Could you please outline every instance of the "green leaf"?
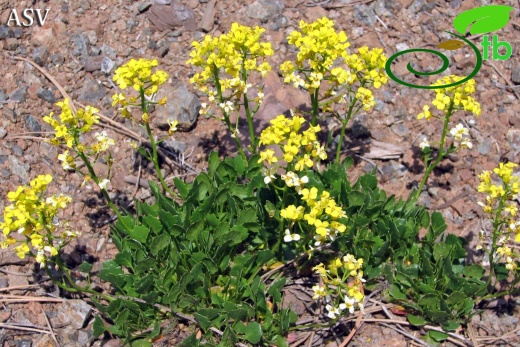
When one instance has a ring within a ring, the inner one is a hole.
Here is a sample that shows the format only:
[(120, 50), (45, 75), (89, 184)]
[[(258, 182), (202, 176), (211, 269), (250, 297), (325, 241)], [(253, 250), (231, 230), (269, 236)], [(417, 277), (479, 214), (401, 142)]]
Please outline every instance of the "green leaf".
[(221, 161), (219, 156), (217, 152), (211, 152), (208, 159), (208, 171), (210, 174), (211, 175), (215, 173), (216, 169), (219, 165)]
[(409, 315), (408, 313), (407, 318), (410, 323), (411, 324), (415, 326), (423, 326), (429, 323), (428, 322), (426, 319), (423, 318), (423, 317), (410, 314)]
[(354, 163), (354, 159), (350, 156), (347, 156), (341, 163), (344, 167), (345, 169), (349, 169)]
[(189, 241), (196, 241), (200, 233), (204, 230), (205, 226), (205, 222), (202, 220), (193, 224), (189, 227), (187, 232), (186, 237)]
[(443, 217), (441, 213), (437, 211), (436, 211), (432, 214), (431, 219), (431, 230), (433, 233), (431, 240), (432, 241), (434, 241), (439, 236), (446, 230), (447, 226)]
[(473, 265), (466, 266), (463, 271), (464, 276), (472, 278), (480, 279), (484, 276), (485, 272), (485, 271), (481, 266), (476, 264), (471, 264)]
[(159, 336), (161, 329), (159, 323), (156, 322), (153, 329), (148, 336), (148, 338), (153, 339)]
[(158, 212), (159, 218), (161, 222), (167, 230), (174, 226), (177, 222), (175, 216), (163, 210), (159, 210)]
[(364, 188), (366, 189), (367, 188), (372, 190), (377, 188), (377, 179), (375, 175), (369, 174), (365, 174), (359, 178), (359, 181), (363, 187)]
[(122, 287), (126, 281), (124, 277), (124, 274), (120, 266), (114, 261), (110, 260), (111, 261), (104, 262), (101, 270), (99, 274), (99, 278), (103, 280), (111, 283), (118, 287)]
[(235, 321), (246, 319), (248, 315), (247, 316), (247, 311), (246, 309), (238, 308), (239, 309), (228, 310), (227, 312), (227, 316), (231, 319)]
[(245, 162), (244, 158), (240, 155), (236, 155), (234, 158), (234, 166), (237, 171), (239, 175), (242, 175), (245, 171), (247, 163)]
[(155, 280), (153, 276), (150, 273), (136, 282), (135, 287), (136, 292), (140, 294), (144, 294), (148, 292), (152, 286)]
[(78, 268), (79, 271), (85, 273), (90, 273), (93, 267), (93, 265), (85, 261), (81, 263)]
[(256, 322), (251, 322), (246, 326), (245, 331), (245, 339), (249, 342), (254, 344), (259, 343), (262, 337), (262, 329), (260, 324)]
[(239, 215), (236, 223), (240, 225), (242, 224), (255, 222), (257, 221), (257, 217), (255, 209), (249, 208), (243, 211), (239, 212)]
[[(460, 328), (461, 323), (453, 320), (448, 320), (448, 321), (443, 324), (442, 323), (442, 328), (446, 331), (455, 331)], [(471, 299), (470, 300), (471, 302)]]
[(281, 291), (284, 286), (286, 282), (286, 278), (282, 277), (277, 281), (272, 284), (267, 293), (273, 297), (273, 302), (276, 303), (280, 303), (281, 301)]
[(150, 245), (150, 252), (153, 256), (157, 256), (161, 250), (165, 249), (170, 244), (171, 240), (170, 236), (166, 234), (161, 234), (153, 239)]
[(135, 240), (142, 243), (146, 243), (147, 238), (150, 231), (149, 228), (143, 225), (137, 225), (131, 230), (129, 230), (129, 235)]
[(466, 299), (466, 295), (461, 292), (459, 292), (458, 291), (450, 294), (448, 298), (446, 299), (446, 303), (450, 306), (454, 307), (459, 306), (463, 306), (464, 304), (464, 300)]
[(146, 224), (156, 235), (160, 233), (161, 232), (163, 227), (161, 222), (156, 218), (152, 216), (145, 216), (143, 219), (144, 224)]
[(196, 337), (196, 333), (192, 334), (182, 341), (179, 345), (179, 347), (193, 347), (200, 346), (199, 341)]
[(433, 253), (434, 258), (437, 262), (442, 258), (448, 258), (449, 254), (450, 254), (451, 248), (450, 246), (443, 242), (439, 243), (435, 243)]
[(456, 30), (463, 35), (465, 35), (468, 27), (470, 27), (470, 34), (474, 35), (486, 33), (498, 30), (507, 25), (510, 19), (509, 14), (514, 8), (510, 6), (496, 5), (489, 5), (475, 8), (462, 12), (453, 20), (453, 25)]
[(106, 329), (103, 322), (99, 316), (97, 314), (94, 318), (93, 327), (92, 333), (95, 338), (99, 337), (102, 334), (106, 331)]
[(116, 263), (122, 266), (127, 266), (125, 267), (133, 268), (132, 256), (128, 249), (126, 249), (121, 252), (115, 255), (114, 259)]
[(206, 330), (212, 326), (212, 323), (210, 319), (209, 319), (205, 316), (197, 312), (196, 311), (193, 315), (200, 327), (204, 330)]
[(363, 193), (354, 191), (350, 193), (349, 194), (348, 198), (349, 202), (349, 206), (363, 206), (365, 202), (365, 196)]
[(509, 270), (505, 267), (505, 264), (495, 264), (495, 274), (498, 281), (504, 280), (504, 279), (508, 278), (509, 274)]
[(181, 198), (186, 199), (191, 188), (191, 184), (187, 184), (183, 181), (177, 178), (174, 178), (174, 182), (175, 186), (179, 192)]
[(395, 284), (392, 284), (390, 288), (389, 294), (394, 298), (397, 299), (401, 299), (406, 300), (407, 298), (407, 296), (403, 293), (400, 290)]
[(438, 342), (440, 342), (444, 341), (448, 338), (448, 334), (442, 332), (431, 330), (430, 330), (428, 334), (432, 339)]
[(132, 342), (131, 346), (134, 347), (152, 347), (153, 345), (152, 343), (147, 340), (149, 339), (140, 339)]

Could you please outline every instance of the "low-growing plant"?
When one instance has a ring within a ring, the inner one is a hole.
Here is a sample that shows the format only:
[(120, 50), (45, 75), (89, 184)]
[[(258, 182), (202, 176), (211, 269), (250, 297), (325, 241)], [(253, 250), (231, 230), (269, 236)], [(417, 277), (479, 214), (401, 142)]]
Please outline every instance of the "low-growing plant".
[[(358, 54), (349, 54), (347, 35), (335, 31), (333, 21), (323, 18), (311, 23), (300, 22), (300, 30), (290, 34), (287, 41), (299, 51), (295, 60), (282, 63), (281, 72), (285, 82), (308, 92), (312, 107), (309, 116), (294, 110), (292, 116), (279, 115), (257, 136), (252, 121), (263, 100), (263, 86), (253, 86), (254, 73), (263, 77), (272, 69), (266, 58), (274, 53), (269, 42), (261, 42), (262, 29), (233, 24), (229, 32), (218, 37), (207, 36), (195, 44), (188, 63), (202, 69), (190, 80), (218, 106), (214, 113), (205, 102), (200, 112), (222, 120), (233, 136), (239, 154), (221, 160), (215, 152), (209, 155), (207, 172), (200, 173), (190, 184), (177, 178), (170, 187), (160, 171), (158, 140), (150, 128), (151, 106), (161, 107), (167, 100), (155, 101), (155, 94), (168, 77), (155, 60), (133, 59), (116, 70), (114, 80), (123, 91), (132, 86), (135, 92), (115, 93), (112, 106), (118, 105), (121, 115), (145, 129), (149, 143), (136, 149), (153, 163), (160, 185), (150, 181), (153, 202), (136, 201), (134, 215), (119, 208), (108, 195), (110, 176), (98, 177), (93, 164), (101, 158), (111, 165), (110, 147), (115, 144), (104, 131), (89, 135), (100, 119), (91, 105), (79, 110), (67, 99), (59, 103), (61, 115), (43, 117), (56, 132), (50, 143), (68, 148), (58, 156), (64, 169), (77, 171), (87, 181), (95, 182), (117, 218), (110, 231), (118, 252), (113, 259), (105, 262), (97, 276), (113, 286), (110, 294), (77, 285), (59, 252), (78, 235), (65, 223), (55, 223), (55, 216), (72, 200), (64, 195), (45, 197), (46, 186), (52, 181), (51, 175), (42, 175), (7, 195), (11, 204), (4, 209), (1, 248), (13, 247), (19, 257), (32, 256), (63, 290), (89, 294), (99, 310), (92, 327), (95, 337), (107, 332), (122, 337), (133, 346), (151, 346), (167, 320), (185, 320), (197, 326), (179, 346), (232, 346), (243, 342), (258, 346), (289, 346), (286, 337), (298, 317), (283, 301), (282, 290), (290, 280), (287, 264), (312, 273), (306, 286), (313, 298), (326, 309), (319, 318), (334, 323), (343, 316), (364, 308), (365, 292), (381, 290), (383, 298), (402, 305), (412, 326), (436, 324), (448, 331), (457, 329), (473, 313), (476, 302), (513, 293), (518, 282), (518, 255), (507, 243), (520, 241), (520, 223), (514, 219), (519, 210), (514, 199), (520, 191), (518, 179), (512, 175), (515, 164), (502, 164), (494, 171), (502, 182), (493, 184), (490, 171), (482, 173), (479, 191), (488, 194), (481, 205), (492, 221), (493, 231), (480, 234), (491, 268), (488, 276), (480, 265), (467, 263), (464, 239), (446, 233), (446, 224), (440, 212), (431, 213), (416, 203), (432, 172), (447, 155), (472, 146), (461, 123), (449, 130), (454, 140), (448, 145), (448, 131), (454, 112), (461, 110), (480, 115), (480, 105), (471, 96), (476, 87), (473, 80), (455, 87), (437, 89), (434, 104), (444, 115), (436, 117), (426, 105), (418, 118), (438, 118), (444, 122), (437, 150), (424, 138), (420, 146), (426, 170), (418, 188), (405, 200), (399, 200), (380, 189), (374, 172), (363, 175), (353, 183), (346, 172), (353, 162), (350, 157), (340, 161), (346, 128), (350, 119), (361, 110), (369, 111), (376, 103), (372, 91), (388, 81), (384, 71), (386, 59), (381, 49), (358, 48)], [(328, 115), (340, 120), (340, 140), (330, 161), (332, 132), (325, 143), (320, 142), (321, 123)], [(250, 145), (244, 145), (232, 116), (243, 108), (247, 120)], [(496, 285), (510, 271), (513, 278), (507, 291), (496, 291)], [(78, 267), (89, 283), (93, 264), (83, 263)], [(449, 75), (434, 83), (441, 86), (463, 78)], [(427, 338), (437, 341), (447, 339), (447, 334), (432, 331)], [(170, 121), (169, 136), (176, 131), (177, 121)], [(75, 165), (78, 158), (86, 165), (84, 170)], [(56, 265), (59, 276), (49, 270)], [(422, 229), (428, 230), (423, 238), (419, 236)]]

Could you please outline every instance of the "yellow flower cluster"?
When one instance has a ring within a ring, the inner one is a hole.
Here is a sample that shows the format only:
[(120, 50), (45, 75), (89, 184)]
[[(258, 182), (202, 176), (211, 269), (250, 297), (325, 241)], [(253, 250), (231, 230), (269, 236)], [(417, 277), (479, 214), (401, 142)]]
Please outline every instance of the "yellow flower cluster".
[[(313, 159), (320, 159), (325, 160), (327, 157), (324, 147), (318, 142), (316, 134), (321, 130), (319, 125), (314, 127), (310, 126), (307, 130), (301, 131), (306, 121), (302, 116), (295, 116), (290, 119), (283, 115), (279, 115), (274, 119), (270, 121), (271, 125), (262, 131), (260, 138), (260, 145), (278, 145), (283, 150), (283, 160), (290, 164), (294, 163), (294, 170), (301, 171), (305, 169), (310, 168), (314, 165)], [(275, 163), (281, 158), (277, 158), (273, 150), (267, 149), (260, 153), (261, 158), (259, 162), (265, 161), (270, 164)], [(300, 153), (303, 148), (303, 154)]]
[(339, 305), (326, 305), (327, 312), (328, 318), (335, 319), (342, 311), (347, 310), (352, 314), (356, 307), (363, 310), (363, 303), (364, 295), (361, 289), (364, 281), (362, 268), (363, 264), (363, 259), (356, 259), (352, 254), (348, 254), (341, 258), (333, 259), (326, 268), (323, 262), (312, 268), (319, 276), (323, 285), (319, 284), (312, 287), (314, 292), (313, 299), (320, 299), (332, 294), (334, 287), (338, 297), (341, 300)]
[[(481, 112), (481, 105), (474, 99), (470, 96), (475, 92), (475, 83), (474, 79), (470, 79), (469, 81), (452, 87), (435, 89), (436, 97), (432, 102), (432, 104), (442, 111), (450, 108), (450, 105), (455, 110), (463, 110), (468, 111), (480, 117)], [(453, 75), (452, 75), (441, 78), (431, 85), (434, 86), (441, 86), (457, 82), (463, 79), (464, 77)], [(428, 115), (420, 116), (423, 114), (419, 114), (418, 119), (424, 118), (429, 119)]]
[(504, 200), (514, 200), (520, 192), (520, 185), (518, 176), (513, 176), (513, 170), (519, 165), (511, 162), (505, 163), (500, 163), (498, 168), (495, 168), (493, 171), (501, 180), (503, 184), (493, 184), (491, 177), (491, 172), (486, 170), (482, 174), (478, 176), (481, 181), (478, 187), (478, 191), (488, 194), (488, 196), (493, 203), (497, 199), (504, 198)]
[[(520, 193), (520, 180), (518, 176), (513, 175), (514, 169), (519, 165), (508, 161), (508, 163), (500, 163), (498, 167), (491, 171), (484, 171), (479, 175), (480, 183), (478, 187), (478, 191), (486, 194), (485, 202), (477, 202), (492, 219), (498, 217), (499, 220), (493, 222), (505, 226), (499, 231), (501, 236), (497, 240), (497, 245), (502, 246), (496, 249), (498, 254), (505, 257), (507, 262), (506, 267), (511, 270), (517, 269), (517, 265), (514, 260), (520, 258), (519, 254), (513, 253), (505, 243), (510, 240), (513, 235), (514, 242), (520, 242), (520, 220), (516, 220), (518, 213), (518, 205), (515, 201)], [(492, 176), (493, 172), (500, 180), (494, 183)], [(484, 237), (485, 232), (481, 232), (479, 236), (481, 243)], [(479, 248), (483, 248), (480, 244)]]
[[(7, 197), (11, 204), (4, 209), (3, 221), (0, 225), (2, 232), (2, 240), (0, 246), (4, 249), (18, 243), (14, 250), (19, 258), (24, 259), (28, 253), (34, 255), (37, 262), (44, 265), (47, 259), (58, 254), (59, 249), (79, 234), (66, 229), (61, 235), (57, 249), (54, 243), (58, 237), (54, 235), (58, 225), (54, 221), (59, 210), (65, 208), (71, 201), (71, 197), (62, 195), (56, 196), (44, 197), (47, 186), (52, 180), (52, 175), (40, 175), (31, 181), (29, 186), (19, 186), (16, 191), (8, 193)], [(13, 234), (19, 234), (23, 240), (13, 237)]]
[(519, 265), (515, 262), (514, 258), (518, 258), (519, 254), (518, 253), (514, 253), (510, 247), (506, 246), (501, 246), (503, 247), (498, 247), (496, 251), (498, 255), (505, 258), (506, 260), (506, 268), (511, 271), (517, 270), (518, 266)]
[[(252, 72), (257, 71), (264, 77), (272, 69), (266, 58), (274, 53), (270, 42), (260, 42), (261, 35), (265, 32), (264, 28), (243, 26), (237, 23), (233, 23), (228, 33), (215, 37), (206, 34), (202, 42), (192, 42), (193, 49), (190, 53), (190, 58), (186, 63), (202, 68), (201, 72), (196, 73), (190, 80), (200, 90), (209, 95), (209, 101), (214, 102), (218, 94), (231, 89), (232, 95), (238, 97), (247, 92), (251, 85), (246, 81)], [(258, 95), (255, 99), (256, 103), (261, 103), (263, 96), (262, 90), (258, 88)], [(234, 110), (228, 107), (224, 112), (229, 113)], [(224, 78), (222, 71), (229, 76)], [(208, 87), (213, 84), (213, 88)], [(203, 108), (206, 113), (207, 108)]]
[[(347, 35), (341, 30), (338, 34), (334, 28), (334, 21), (324, 17), (312, 23), (307, 23), (302, 20), (299, 24), (301, 31), (293, 31), (287, 38), (289, 44), (296, 46), (299, 50), (296, 60), (296, 67), (303, 68), (306, 61), (314, 73), (322, 73), (329, 70), (338, 57), (347, 58), (348, 54), (347, 50), (350, 46)], [(282, 71), (286, 70), (286, 72), (291, 73), (295, 66), (290, 63), (286, 63)]]
[(300, 31), (293, 31), (288, 37), (288, 43), (298, 47), (298, 52), (295, 62), (289, 61), (284, 62), (280, 67), (285, 83), (291, 83), (296, 88), (301, 87), (312, 93), (321, 87), (322, 81), (327, 81), (326, 97), (332, 97), (332, 101), (342, 104), (346, 103), (346, 94), (352, 88), (344, 88), (345, 84), (350, 86), (359, 81), (362, 86), (353, 94), (360, 101), (365, 110), (369, 110), (376, 104), (371, 91), (366, 88), (372, 86), (379, 88), (388, 81), (385, 69), (387, 59), (382, 49), (371, 49), (364, 47), (358, 48), (358, 54), (349, 55), (347, 50), (350, 44), (344, 31), (336, 32), (334, 28), (334, 21), (324, 17), (312, 23), (300, 22)]
[[(158, 70), (152, 73), (153, 68), (158, 65), (158, 60), (153, 60), (140, 58), (139, 60), (132, 59), (120, 67), (116, 69), (113, 79), (118, 85), (123, 90), (130, 86), (134, 88), (136, 91), (145, 93), (145, 95), (150, 96), (157, 93), (159, 86), (163, 84), (168, 80), (169, 76), (164, 70)], [(120, 103), (124, 103), (125, 101), (124, 95), (118, 94), (116, 99), (120, 99)]]
[(69, 148), (78, 145), (77, 140), (81, 134), (90, 131), (93, 125), (99, 123), (99, 117), (95, 114), (100, 111), (94, 107), (88, 106), (84, 109), (79, 109), (75, 114), (71, 109), (68, 98), (63, 101), (55, 104), (61, 108), (61, 112), (58, 120), (54, 118), (52, 113), (48, 116), (43, 117), (43, 121), (51, 125), (55, 131), (55, 138), (50, 140), (52, 144), (57, 145), (64, 143)]
[[(108, 137), (106, 130), (99, 133), (95, 133), (94, 137), (96, 141), (92, 146), (87, 146), (81, 143), (80, 139), (81, 135), (88, 132), (92, 129), (93, 125), (99, 123), (99, 117), (95, 114), (100, 111), (90, 106), (86, 106), (85, 109), (80, 109), (74, 113), (67, 98), (62, 102), (55, 103), (62, 109), (58, 119), (54, 118), (52, 113), (48, 116), (43, 117), (44, 121), (52, 126), (55, 131), (54, 138), (49, 140), (50, 143), (57, 146), (64, 144), (69, 148), (77, 152), (84, 153), (89, 148), (95, 155), (106, 151), (115, 144), (114, 140)], [(76, 168), (75, 162), (75, 158), (69, 154), (69, 150), (67, 150), (58, 155), (58, 160), (62, 162), (62, 167), (66, 170), (71, 170)]]
[(346, 231), (346, 226), (337, 220), (347, 218), (346, 214), (342, 209), (330, 196), (330, 192), (324, 191), (320, 194), (318, 200), (318, 191), (316, 187), (311, 187), (310, 189), (306, 188), (302, 189), (301, 193), (302, 199), (307, 205), (309, 209), (308, 213), (304, 214), (303, 218), (309, 225), (314, 227), (316, 235), (314, 237), (315, 241), (314, 245), (319, 246), (328, 241), (334, 241), (337, 235)]
[(358, 54), (353, 54), (346, 57), (345, 62), (350, 68), (355, 75), (361, 75), (361, 79), (372, 84), (376, 89), (380, 88), (383, 84), (387, 83), (388, 79), (385, 68), (387, 58), (384, 54), (383, 49), (379, 48), (370, 49), (365, 46), (358, 49)]
[(265, 162), (272, 166), (267, 169), (264, 181), (267, 184), (271, 182), (277, 168), (276, 163), (283, 160), (287, 163), (286, 173), (280, 176), (286, 186), (294, 188), (308, 207), (308, 212), (304, 213), (307, 207), (290, 205), (281, 210), (281, 216), (293, 223), (304, 219), (310, 226), (315, 228), (315, 246), (319, 246), (327, 241), (333, 241), (339, 233), (345, 232), (346, 226), (337, 220), (347, 217), (341, 207), (330, 197), (330, 193), (324, 191), (319, 195), (316, 187), (307, 188), (303, 186), (309, 182), (308, 176), (301, 177), (291, 170), (301, 171), (314, 167), (314, 159), (327, 159), (325, 150), (317, 140), (317, 132), (320, 131), (320, 126), (310, 127), (306, 130), (301, 131), (306, 122), (302, 116), (294, 116), (290, 119), (282, 115), (280, 115), (271, 121), (271, 125), (260, 134), (260, 145), (277, 145), (282, 149), (283, 157), (279, 158), (275, 156), (275, 150), (269, 149), (260, 152), (259, 162)]

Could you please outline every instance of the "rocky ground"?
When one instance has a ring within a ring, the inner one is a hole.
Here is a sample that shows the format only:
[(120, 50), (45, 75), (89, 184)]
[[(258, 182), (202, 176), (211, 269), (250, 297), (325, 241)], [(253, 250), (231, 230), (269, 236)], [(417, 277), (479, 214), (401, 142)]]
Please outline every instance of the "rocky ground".
[[(71, 266), (89, 258), (99, 268), (102, 261), (112, 258), (116, 250), (108, 235), (109, 217), (96, 190), (90, 185), (80, 187), (82, 180), (78, 175), (63, 170), (56, 158), (58, 150), (43, 141), (51, 129), (41, 118), (56, 110), (55, 102), (63, 98), (58, 85), (75, 101), (97, 107), (107, 117), (116, 117), (110, 98), (117, 90), (111, 79), (115, 68), (131, 58), (156, 58), (171, 79), (162, 92), (170, 104), (152, 114), (157, 136), (166, 136), (164, 129), (168, 117), (178, 118), (182, 129), (166, 143), (171, 155), (170, 165), (164, 167), (166, 177), (191, 177), (205, 168), (205, 160), (209, 151), (218, 150), (223, 157), (233, 152), (226, 129), (214, 119), (198, 116), (198, 109), (205, 98), (194, 91), (188, 81), (194, 70), (186, 65), (191, 41), (200, 39), (207, 33), (217, 35), (228, 30), (232, 22), (266, 28), (265, 38), (272, 42), (275, 52), (271, 62), (275, 67), (295, 53), (284, 37), (298, 26), (300, 20), (312, 21), (325, 16), (335, 20), (338, 27), (348, 34), (352, 49), (365, 45), (384, 48), (387, 57), (403, 49), (433, 46), (451, 37), (442, 30), (451, 30), (454, 15), (491, 1), (367, 0), (253, 0), (228, 1), (208, 0), (163, 1), (85, 0), (62, 0), (34, 1), (3, 0), (0, 4), (0, 77), (0, 197), (41, 173), (51, 173), (55, 179), (50, 192), (62, 192), (76, 197), (65, 215), (83, 236), (64, 255)], [(476, 99), (482, 103), (482, 115), (478, 118), (455, 116), (454, 120), (469, 126), (474, 149), (446, 159), (431, 179), (428, 191), (421, 196), (421, 202), (431, 209), (440, 209), (449, 223), (449, 231), (466, 238), (473, 248), (483, 221), (483, 215), (477, 203), (477, 174), (505, 160), (520, 163), (520, 55), (520, 11), (514, 10), (508, 25), (497, 34), (513, 46), (513, 57), (504, 61), (486, 61), (475, 79), (478, 85)], [(372, 112), (359, 114), (353, 121), (347, 135), (349, 154), (354, 156), (356, 164), (349, 174), (354, 178), (377, 167), (381, 185), (390, 193), (404, 198), (421, 177), (423, 168), (417, 159), (418, 145), (423, 136), (436, 137), (440, 123), (417, 121), (416, 116), (435, 93), (410, 88), (390, 82), (376, 93), (377, 104)], [(32, 261), (18, 259), (10, 250), (0, 250), (0, 293), (24, 297), (0, 297), (0, 346), (55, 346), (52, 330), (61, 346), (118, 346), (118, 340), (95, 341), (91, 338), (92, 308), (83, 301), (64, 296), (47, 282)], [(107, 133), (117, 141), (110, 190), (123, 206), (135, 198), (146, 199), (149, 195), (145, 182), (138, 183), (137, 177), (148, 178), (151, 171), (127, 143), (128, 136), (108, 126)], [(486, 310), (474, 317), (472, 325), (475, 339), (482, 345), (520, 345), (518, 301), (508, 311)], [(303, 93), (284, 85), (274, 70), (266, 78), (265, 102), (258, 115), (258, 133), (272, 117), (295, 107), (304, 107), (310, 103)], [(407, 346), (416, 342), (389, 327), (366, 322), (349, 346)], [(44, 25), (27, 27), (5, 26), (12, 10), (26, 8), (50, 9)], [(473, 68), (474, 57), (463, 50), (445, 53), (453, 60), (449, 73), (467, 75)], [(420, 54), (413, 64), (426, 71), (439, 62)], [(173, 345), (175, 337), (183, 335), (181, 327), (162, 345)], [(406, 74), (406, 63), (398, 63), (394, 71), (399, 75)], [(99, 173), (108, 171), (107, 163), (99, 162), (95, 166)], [(519, 7), (515, 1), (496, 1), (496, 3)], [(0, 205), (2, 212), (7, 200), (1, 198)], [(125, 124), (128, 130), (139, 132), (130, 124)], [(19, 327), (38, 329), (24, 332)], [(51, 80), (39, 70), (44, 69)], [(407, 331), (418, 336), (419, 331)], [(34, 63), (15, 58), (26, 58)]]

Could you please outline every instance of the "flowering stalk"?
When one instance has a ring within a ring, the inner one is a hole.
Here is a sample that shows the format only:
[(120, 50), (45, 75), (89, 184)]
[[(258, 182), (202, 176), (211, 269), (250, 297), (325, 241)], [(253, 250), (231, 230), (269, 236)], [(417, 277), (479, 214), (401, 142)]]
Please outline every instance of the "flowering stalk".
[[(384, 67), (387, 60), (382, 49), (371, 49), (364, 47), (358, 48), (358, 54), (349, 54), (347, 50), (350, 44), (344, 31), (336, 32), (334, 28), (334, 21), (325, 17), (310, 23), (300, 21), (300, 30), (293, 31), (287, 38), (289, 44), (293, 45), (299, 50), (295, 61), (287, 61), (282, 64), (280, 69), (286, 83), (292, 83), (294, 87), (303, 89), (309, 93), (311, 100), (311, 126), (317, 126), (320, 107), (323, 113), (330, 112), (340, 120), (341, 124), (340, 140), (336, 152), (336, 160), (339, 160), (342, 144), (345, 134), (346, 127), (350, 119), (363, 107), (366, 112), (376, 104), (370, 87), (379, 88), (388, 81)], [(336, 103), (340, 106), (347, 103), (347, 99), (351, 99), (345, 117), (339, 117), (332, 107), (331, 103)], [(361, 107), (355, 108), (356, 102), (361, 101)], [(343, 60), (339, 64), (338, 60)]]
[[(244, 151), (236, 130), (234, 130), (230, 120), (230, 114), (226, 107), (222, 107), (223, 118), (225, 123), (232, 134), (232, 138), (234, 139), (235, 143), (240, 154), (246, 161), (247, 157)], [(220, 82), (219, 75), (219, 71), (215, 66), (212, 70), (213, 72), (215, 87), (217, 95), (221, 105), (226, 104), (226, 102), (223, 95), (222, 86)]]
[[(48, 116), (43, 117), (44, 121), (52, 126), (55, 131), (54, 137), (48, 141), (55, 146), (65, 145), (68, 149), (57, 157), (62, 163), (62, 167), (66, 170), (74, 170), (84, 177), (84, 181), (93, 180), (98, 186), (107, 203), (112, 210), (124, 224), (120, 211), (110, 198), (106, 188), (110, 178), (99, 178), (90, 162), (96, 162), (101, 154), (109, 151), (109, 148), (115, 144), (114, 140), (108, 137), (106, 132), (96, 133), (94, 137), (96, 142), (91, 145), (81, 143), (80, 136), (91, 131), (92, 127), (99, 122), (99, 117), (95, 114), (99, 111), (91, 106), (75, 111), (71, 108), (68, 98), (63, 101), (56, 104), (61, 108), (61, 112), (57, 120), (52, 113)], [(82, 160), (86, 167), (88, 172), (84, 173), (76, 167), (75, 158), (68, 153), (71, 149)], [(89, 157), (94, 157), (93, 161)]]
[[(468, 137), (470, 131), (460, 123), (449, 131), (453, 138), (453, 142), (446, 146), (446, 141), (451, 118), (456, 111), (461, 110), (468, 111), (479, 117), (481, 110), (480, 104), (471, 97), (475, 90), (475, 81), (472, 79), (467, 82), (453, 87), (435, 89), (436, 97), (432, 102), (435, 107), (444, 113), (443, 117), (434, 116), (427, 105), (423, 106), (423, 111), (417, 117), (417, 119), (424, 119), (428, 121), (433, 117), (443, 120), (443, 128), (439, 144), (439, 149), (436, 159), (432, 161), (431, 156), (432, 151), (429, 143), (425, 137), (420, 145), (422, 155), (426, 170), (418, 187), (418, 189), (410, 193), (409, 201), (416, 202), (425, 186), (431, 173), (445, 157), (462, 149), (472, 149), (472, 144)], [(462, 77), (451, 75), (440, 79), (431, 85), (434, 86), (441, 86), (462, 80)]]
[[(196, 73), (190, 80), (198, 89), (208, 95), (208, 100), (218, 106), (223, 114), (222, 118), (234, 138), (238, 150), (243, 157), (247, 158), (238, 137), (238, 123), (239, 113), (237, 117), (237, 124), (233, 126), (230, 121), (231, 112), (239, 112), (243, 104), (248, 124), (251, 145), (249, 149), (252, 154), (257, 154), (258, 140), (254, 132), (253, 118), (263, 99), (263, 88), (257, 87), (257, 96), (253, 101), (257, 107), (252, 107), (250, 98), (247, 94), (251, 86), (247, 81), (253, 72), (259, 72), (263, 78), (272, 69), (266, 59), (274, 53), (270, 43), (260, 41), (261, 36), (265, 29), (258, 27), (249, 27), (233, 23), (229, 32), (218, 37), (213, 37), (206, 35), (202, 42), (193, 42), (193, 49), (190, 53), (190, 58), (186, 63), (202, 68), (201, 72)], [(204, 103), (200, 114), (208, 114), (208, 109)]]
[[(148, 153), (147, 157), (153, 164), (159, 180), (163, 189), (171, 195), (176, 196), (175, 192), (170, 189), (166, 183), (160, 169), (157, 146), (158, 143), (152, 133), (149, 123), (149, 117), (150, 105), (163, 105), (167, 102), (165, 98), (157, 102), (153, 101), (154, 97), (158, 91), (158, 88), (168, 80), (169, 76), (164, 70), (157, 70), (152, 73), (153, 68), (158, 65), (157, 60), (140, 59), (138, 60), (132, 59), (128, 62), (117, 69), (116, 70), (113, 79), (119, 86), (123, 90), (130, 86), (138, 93), (138, 97), (128, 97), (122, 94), (115, 94), (113, 97), (113, 106), (120, 103), (122, 116), (135, 121), (131, 116), (130, 111), (131, 107), (138, 107), (141, 112), (141, 118), (137, 123), (145, 129), (149, 139), (152, 153)], [(172, 121), (168, 120), (170, 124), (169, 136), (175, 131), (178, 121)]]
[(518, 206), (515, 200), (520, 192), (520, 187), (519, 178), (513, 175), (513, 171), (518, 165), (510, 162), (506, 164), (502, 163), (492, 171), (499, 177), (501, 182), (496, 183), (492, 180), (490, 171), (484, 171), (479, 177), (481, 181), (478, 187), (478, 191), (486, 194), (485, 202), (477, 202), (483, 208), (484, 213), (488, 214), (492, 222), (493, 228), (491, 238), (490, 246), (483, 247), (485, 235), (485, 231), (481, 231), (479, 236), (480, 242), (476, 249), (483, 249), (489, 258), (490, 270), (487, 285), (494, 289), (496, 282), (496, 266), (501, 258), (505, 260), (505, 268), (509, 270), (514, 277), (509, 290), (496, 293), (491, 293), (482, 299), (495, 298), (512, 293), (516, 285), (520, 280), (519, 264), (520, 254), (514, 251), (510, 246), (511, 242), (520, 243), (520, 221), (515, 219), (518, 213)]
[(357, 101), (357, 98), (353, 98), (353, 99), (350, 104), (346, 115), (341, 121), (342, 125), (340, 135), (340, 141), (338, 142), (338, 146), (336, 150), (336, 162), (340, 161), (341, 150), (342, 150), (343, 139), (345, 135), (346, 127), (348, 123), (352, 116), (358, 112), (362, 106), (363, 105), (359, 106), (354, 112), (354, 107)]
[(453, 102), (450, 102), (450, 104), (444, 118), (443, 129), (440, 140), (439, 145), (438, 153), (436, 159), (432, 163), (430, 155), (432, 151), (427, 151), (424, 160), (426, 166), (426, 170), (416, 191), (411, 194), (412, 200), (415, 201), (418, 199), (426, 184), (431, 173), (445, 157), (454, 152), (455, 147), (451, 146), (445, 149), (445, 142), (448, 130), (449, 123), (450, 119), (453, 114)]

